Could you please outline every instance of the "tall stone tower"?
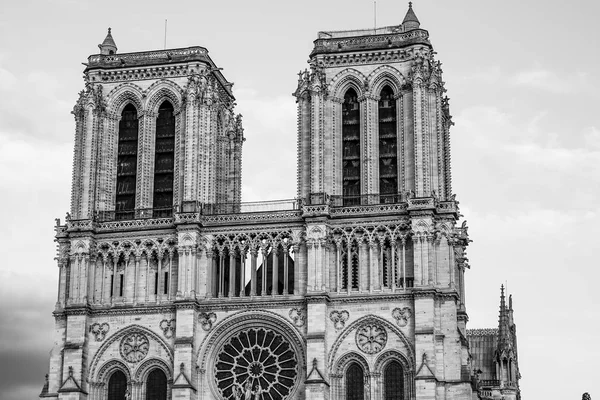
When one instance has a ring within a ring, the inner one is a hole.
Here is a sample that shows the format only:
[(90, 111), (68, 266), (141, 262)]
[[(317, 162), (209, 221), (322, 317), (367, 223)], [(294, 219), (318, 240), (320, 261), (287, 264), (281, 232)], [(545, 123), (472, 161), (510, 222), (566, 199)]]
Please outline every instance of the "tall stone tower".
[(40, 397), (95, 400), (154, 399), (226, 400), (335, 399), (407, 400), (470, 399), (474, 396), (466, 329), (467, 317), (464, 292), (465, 249), (469, 242), (466, 223), (457, 226), (459, 211), (451, 188), (449, 130), (452, 124), (439, 64), (428, 38), (411, 7), (400, 25), (376, 29), (319, 33), (310, 57), (310, 69), (301, 72), (295, 94), (298, 105), (298, 190), (296, 200), (240, 203), (241, 149), (244, 138), (240, 115), (235, 116), (232, 89), (203, 47), (120, 54), (110, 33), (100, 47), (100, 54), (90, 56), (85, 71), (85, 87), (74, 109), (76, 123), (72, 207), (65, 225), (57, 224), (59, 290), (55, 313), (55, 347), (51, 355), (49, 377)]

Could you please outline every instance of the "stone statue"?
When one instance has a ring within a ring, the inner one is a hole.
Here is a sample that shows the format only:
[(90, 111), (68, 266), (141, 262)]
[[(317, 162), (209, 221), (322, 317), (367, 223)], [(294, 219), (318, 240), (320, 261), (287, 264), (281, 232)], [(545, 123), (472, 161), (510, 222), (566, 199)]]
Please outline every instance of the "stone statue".
[(131, 394), (129, 389), (128, 387), (125, 393), (124, 400), (131, 400)]
[(255, 391), (253, 392), (254, 396), (254, 400), (260, 400), (262, 391), (259, 385), (256, 385), (255, 387)]
[(244, 396), (244, 400), (252, 400), (251, 398), (253, 393), (250, 381), (250, 379), (248, 379), (244, 387), (244, 393), (243, 391)]
[(243, 389), (239, 386), (234, 384), (233, 389), (233, 395), (235, 400), (242, 400), (243, 393)]

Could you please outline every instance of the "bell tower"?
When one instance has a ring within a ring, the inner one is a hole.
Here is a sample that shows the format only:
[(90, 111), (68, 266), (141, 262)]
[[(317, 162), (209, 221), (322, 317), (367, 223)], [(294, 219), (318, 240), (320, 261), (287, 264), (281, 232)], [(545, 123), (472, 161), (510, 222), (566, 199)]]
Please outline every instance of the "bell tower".
[(85, 89), (81, 93), (73, 111), (76, 123), (75, 151), (71, 208), (71, 218), (78, 220), (95, 219), (129, 219), (133, 217), (172, 216), (174, 206), (192, 208), (201, 203), (239, 203), (241, 196), (241, 150), (244, 139), (240, 116), (234, 113), (235, 101), (230, 84), (210, 58), (206, 49), (198, 47), (139, 53), (119, 54), (110, 30), (100, 47), (101, 54), (89, 56), (85, 71)]
[(452, 194), (449, 147), (449, 129), (452, 124), (442, 76), (441, 63), (435, 59), (428, 32), (422, 29), (411, 5), (401, 25), (361, 31), (320, 32), (310, 55), (310, 69), (300, 73), (296, 95), (298, 106), (298, 196), (304, 199), (315, 193), (326, 193), (346, 203), (367, 204), (399, 201), (398, 196), (449, 200)]

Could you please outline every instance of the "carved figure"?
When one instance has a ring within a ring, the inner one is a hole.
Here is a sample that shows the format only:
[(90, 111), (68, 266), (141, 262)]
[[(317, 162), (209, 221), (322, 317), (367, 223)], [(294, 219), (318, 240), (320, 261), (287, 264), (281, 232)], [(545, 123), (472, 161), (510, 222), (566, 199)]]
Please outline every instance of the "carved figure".
[(128, 390), (126, 390), (124, 399), (127, 400), (131, 400), (131, 394), (129, 388), (126, 389)]
[(232, 392), (233, 391), (234, 400), (242, 400), (243, 393), (243, 389), (240, 387), (234, 384)]
[(253, 394), (251, 386), (250, 380), (249, 378), (246, 382), (244, 389), (244, 400), (251, 400), (252, 394)]
[(261, 394), (263, 392), (260, 387), (261, 386), (257, 385), (255, 387), (255, 391), (253, 392), (255, 400), (260, 400)]

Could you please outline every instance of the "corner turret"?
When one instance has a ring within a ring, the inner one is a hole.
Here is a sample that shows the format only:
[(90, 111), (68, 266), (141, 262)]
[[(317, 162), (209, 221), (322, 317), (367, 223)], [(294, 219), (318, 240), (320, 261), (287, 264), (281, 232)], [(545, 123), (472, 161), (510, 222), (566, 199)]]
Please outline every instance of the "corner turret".
[(107, 35), (102, 44), (99, 44), (98, 46), (100, 50), (102, 55), (109, 55), (116, 54), (117, 50), (117, 47), (111, 34), (111, 29), (109, 26)]
[(419, 29), (420, 25), (420, 23), (414, 12), (412, 8), (412, 2), (409, 2), (409, 8), (402, 23), (402, 25), (404, 29), (404, 31), (407, 31), (415, 29)]

